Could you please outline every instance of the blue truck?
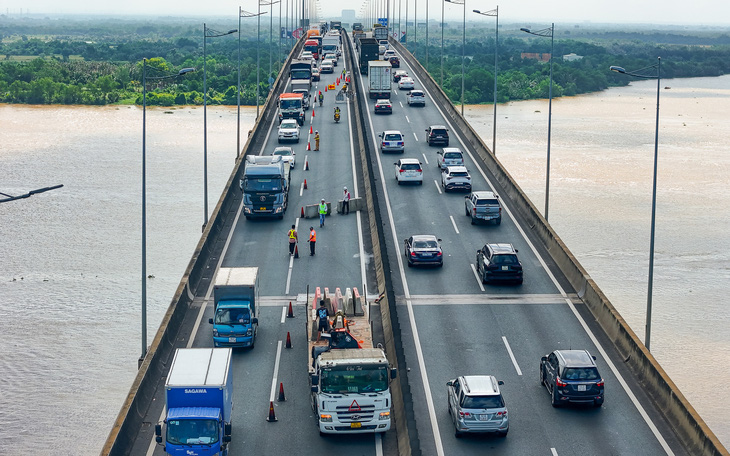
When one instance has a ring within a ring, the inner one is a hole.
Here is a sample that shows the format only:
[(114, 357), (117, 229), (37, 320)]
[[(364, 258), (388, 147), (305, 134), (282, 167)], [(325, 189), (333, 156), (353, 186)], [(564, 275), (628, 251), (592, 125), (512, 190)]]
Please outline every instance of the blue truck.
[(177, 349), (165, 385), (167, 414), (164, 420), (164, 444), (163, 440), (163, 424), (155, 425), (156, 442), (164, 446), (166, 454), (175, 456), (206, 455), (228, 456), (228, 446), (231, 439), (231, 418), (233, 390), (232, 377), (232, 348), (192, 348), (190, 349)]
[(214, 286), (214, 317), (208, 320), (213, 326), (213, 342), (215, 347), (245, 347), (254, 348), (258, 322), (257, 305), (259, 288), (257, 267), (236, 267), (228, 268), (220, 267), (216, 276)]

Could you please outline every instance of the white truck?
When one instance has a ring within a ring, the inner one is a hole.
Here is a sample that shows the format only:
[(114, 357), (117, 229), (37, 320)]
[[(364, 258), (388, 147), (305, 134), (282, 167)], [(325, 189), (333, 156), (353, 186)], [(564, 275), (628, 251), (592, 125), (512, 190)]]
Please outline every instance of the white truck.
[(341, 55), (340, 46), (340, 39), (339, 35), (335, 35), (327, 34), (323, 39), (322, 43), (323, 53), (324, 54), (331, 52), (335, 53), (337, 56)]
[(390, 99), (392, 76), (392, 67), (389, 61), (372, 60), (368, 62), (368, 83), (369, 97), (377, 99)]
[[(396, 378), (397, 370), (391, 367), (382, 347), (374, 347), (369, 317), (369, 307), (356, 288), (346, 289), (343, 295), (339, 287), (332, 293), (326, 288), (317, 287), (307, 306), (308, 365), (311, 393), (311, 402), (321, 435), (387, 432), (391, 426), (391, 405), (390, 380)], [(322, 301), (329, 312), (330, 331), (322, 331), (318, 342), (318, 309)]]

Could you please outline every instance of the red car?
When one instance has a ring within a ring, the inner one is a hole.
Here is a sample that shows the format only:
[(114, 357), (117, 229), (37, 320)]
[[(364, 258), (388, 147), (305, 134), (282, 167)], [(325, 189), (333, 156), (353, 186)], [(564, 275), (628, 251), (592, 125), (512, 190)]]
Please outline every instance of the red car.
[(389, 58), (389, 62), (391, 63), (392, 68), (399, 68), (400, 66), (400, 61), (398, 57), (396, 56), (394, 56)]

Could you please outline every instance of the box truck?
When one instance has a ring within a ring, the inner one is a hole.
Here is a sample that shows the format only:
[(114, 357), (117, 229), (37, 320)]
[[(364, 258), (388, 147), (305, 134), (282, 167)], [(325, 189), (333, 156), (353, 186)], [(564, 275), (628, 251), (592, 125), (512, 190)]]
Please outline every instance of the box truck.
[(258, 324), (257, 301), (259, 290), (257, 267), (241, 267), (225, 268), (221, 267), (215, 277), (214, 290), (214, 317), (209, 319), (209, 323), (213, 325), (213, 342), (215, 347), (247, 347), (254, 348)]

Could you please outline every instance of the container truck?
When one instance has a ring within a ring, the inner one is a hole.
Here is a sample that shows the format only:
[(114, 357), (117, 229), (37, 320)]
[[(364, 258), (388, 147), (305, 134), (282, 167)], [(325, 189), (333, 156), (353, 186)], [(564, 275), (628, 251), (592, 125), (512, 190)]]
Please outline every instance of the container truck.
[[(387, 432), (391, 426), (391, 403), (390, 380), (396, 378), (397, 370), (391, 367), (384, 351), (380, 346), (374, 346), (366, 300), (360, 296), (356, 288), (345, 290), (345, 295), (338, 287), (331, 295), (328, 289), (317, 287), (307, 306), (308, 364), (312, 405), (321, 435)], [(318, 335), (318, 306), (323, 301), (330, 317), (326, 317), (331, 329)]]
[(373, 38), (376, 40), (387, 40), (388, 38), (388, 28), (383, 26), (378, 26), (373, 28)]
[(288, 196), (290, 185), (290, 166), (282, 160), (282, 156), (246, 156), (246, 162), (243, 177), (239, 183), (243, 196), (243, 212), (247, 220), (257, 217), (277, 217), (282, 220), (288, 205)]
[(368, 62), (369, 69), (368, 74), (368, 83), (369, 97), (379, 99), (390, 99), (392, 75), (392, 67), (389, 61), (372, 60)]
[(214, 285), (214, 318), (209, 318), (209, 323), (213, 325), (213, 342), (215, 347), (247, 347), (254, 348), (258, 324), (257, 304), (259, 289), (257, 267), (236, 267), (234, 268), (219, 268)]
[(233, 390), (232, 379), (232, 350), (228, 348), (192, 348), (188, 349), (177, 349), (165, 384), (166, 414), (163, 423), (155, 426), (156, 442), (164, 447), (167, 455), (228, 455), (228, 446), (231, 439), (231, 418)]
[(340, 49), (340, 37), (337, 35), (328, 35), (323, 38), (323, 42), (322, 46), (323, 50), (323, 54), (326, 54), (330, 52), (340, 55), (340, 52), (338, 52)]
[(359, 65), (360, 73), (366, 75), (368, 74), (368, 62), (375, 60), (379, 60), (379, 45), (376, 39), (370, 38), (360, 38), (359, 51)]
[(292, 86), (296, 83), (303, 84), (305, 82), (310, 90), (311, 88), (312, 63), (308, 60), (294, 59), (290, 66), (290, 79)]

